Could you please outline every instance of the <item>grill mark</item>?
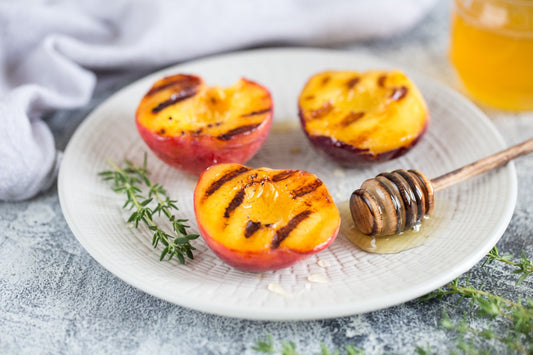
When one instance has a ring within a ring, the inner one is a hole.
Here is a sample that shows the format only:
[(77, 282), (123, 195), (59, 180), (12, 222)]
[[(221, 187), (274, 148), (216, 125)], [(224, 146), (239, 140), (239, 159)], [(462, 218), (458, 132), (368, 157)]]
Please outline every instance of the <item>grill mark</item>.
[(402, 87), (398, 87), (394, 88), (392, 93), (390, 96), (391, 99), (397, 101), (401, 100), (402, 99), (406, 96), (408, 92), (408, 88), (405, 86), (400, 86)]
[(327, 84), (330, 80), (331, 78), (330, 76), (326, 76), (321, 80), (321, 84), (322, 86)]
[(175, 104), (194, 96), (197, 94), (197, 89), (196, 85), (191, 87), (184, 87), (181, 91), (171, 94), (170, 98), (160, 103), (152, 109), (152, 113), (158, 113), (167, 107)]
[(231, 181), (231, 180), (240, 175), (250, 170), (249, 168), (243, 166), (233, 170), (227, 172), (219, 179), (213, 182), (206, 191), (204, 198), (206, 198), (213, 194), (215, 192), (227, 182)]
[(318, 178), (311, 183), (309, 184), (293, 190), (291, 193), (292, 197), (292, 199), (295, 199), (301, 197), (314, 191), (322, 185), (324, 183), (320, 180)]
[(310, 112), (310, 117), (313, 119), (319, 119), (324, 117), (328, 114), (333, 110), (333, 106), (330, 101), (329, 101), (325, 103), (319, 108)]
[(383, 88), (385, 84), (385, 79), (386, 81), (387, 77), (386, 75), (380, 75), (377, 80), (377, 83), (379, 87)]
[(260, 184), (263, 185), (265, 181), (268, 181), (268, 177), (263, 177), (262, 179), (256, 180), (258, 174), (253, 174), (248, 176), (249, 182), (238, 191), (230, 202), (226, 208), (224, 215), (225, 218), (229, 218), (232, 212), (236, 209), (243, 203), (246, 192), (245, 192), (247, 188), (256, 184)]
[(293, 170), (285, 170), (287, 171), (283, 171), (277, 174), (272, 176), (271, 179), (274, 182), (278, 182), (289, 178), (295, 174), (297, 172)]
[(235, 194), (235, 195), (226, 208), (224, 215), (225, 218), (229, 218), (231, 214), (234, 210), (240, 206), (244, 200), (245, 195), (245, 191), (247, 187), (248, 186), (245, 186)]
[(156, 93), (165, 89), (185, 83), (189, 83), (189, 85), (185, 85), (189, 87), (191, 83), (195, 86), (198, 85), (198, 79), (188, 76), (181, 76), (177, 78), (160, 85), (152, 87), (147, 93), (146, 96), (150, 96)]
[(309, 95), (304, 98), (306, 100), (313, 100), (315, 97), (315, 95)]
[(351, 79), (347, 82), (347, 85), (348, 89), (353, 89), (353, 88), (360, 80), (360, 78), (359, 77), (355, 77)]
[(346, 127), (350, 125), (355, 122), (361, 118), (365, 115), (365, 112), (357, 112), (351, 111), (340, 123), (340, 124), (342, 127)]
[(271, 249), (277, 249), (283, 240), (285, 240), (294, 229), (312, 213), (311, 210), (304, 210), (304, 211), (295, 216), (284, 226), (278, 229), (272, 240)]
[(260, 221), (255, 222), (251, 220), (249, 220), (245, 228), (245, 232), (244, 234), (245, 238), (249, 238), (250, 237), (258, 230), (262, 228), (262, 225)]
[(261, 123), (246, 125), (240, 126), (230, 130), (225, 133), (216, 137), (219, 139), (222, 140), (228, 140), (230, 139), (234, 136), (248, 132), (255, 130), (258, 126), (260, 126), (262, 122), (259, 122)]
[(267, 113), (271, 111), (271, 107), (261, 110), (255, 111), (253, 111), (249, 113), (241, 115), (241, 117), (250, 117)]

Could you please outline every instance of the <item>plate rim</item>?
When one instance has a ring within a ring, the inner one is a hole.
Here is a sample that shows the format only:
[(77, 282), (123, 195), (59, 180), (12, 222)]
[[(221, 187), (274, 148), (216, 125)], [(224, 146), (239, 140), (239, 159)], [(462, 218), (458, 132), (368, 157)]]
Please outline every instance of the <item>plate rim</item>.
[[(155, 77), (189, 64), (202, 65), (203, 63), (237, 56), (275, 53), (280, 54), (305, 54), (312, 55), (318, 53), (350, 57), (364, 56), (370, 58), (377, 58), (382, 62), (395, 66), (392, 62), (371, 54), (351, 51), (319, 48), (283, 47), (245, 50), (219, 54), (168, 66), (137, 79), (111, 94), (91, 111), (81, 123), (69, 140), (65, 149), (59, 171), (57, 180), (59, 201), (63, 214), (68, 225), (74, 235), (83, 248), (105, 269), (121, 280), (145, 293), (174, 304), (201, 312), (234, 318), (257, 320), (282, 321), (308, 320), (325, 319), (364, 313), (391, 307), (410, 301), (440, 287), (468, 271), (484, 257), (493, 246), (492, 242), (479, 249), (477, 253), (464, 262), (449, 269), (446, 274), (416, 287), (410, 287), (395, 295), (395, 301), (391, 302), (384, 298), (381, 302), (367, 303), (367, 307), (353, 307), (353, 304), (341, 304), (334, 307), (309, 309), (304, 313), (299, 309), (289, 309), (283, 308), (278, 311), (270, 309), (266, 312), (258, 309), (243, 309), (233, 305), (229, 305), (223, 309), (206, 301), (178, 302), (174, 299), (153, 289), (146, 289), (140, 279), (132, 279), (126, 274), (109, 265), (100, 255), (83, 243), (78, 236), (82, 234), (75, 222), (71, 212), (67, 207), (67, 198), (65, 194), (65, 166), (64, 161), (70, 159), (72, 147), (78, 136), (82, 135), (83, 130), (113, 98), (130, 89), (149, 77)], [(478, 113), (477, 118), (482, 119), (486, 127), (497, 137), (499, 148), (505, 147), (504, 139), (492, 122), (477, 106), (461, 94), (437, 80), (415, 70), (401, 65), (395, 67), (414, 73), (446, 93)], [(493, 232), (494, 245), (501, 238), (507, 228), (515, 209), (517, 196), (517, 179), (515, 165), (511, 160), (504, 168), (509, 178), (510, 199), (506, 199), (505, 213), (500, 219), (497, 230)]]

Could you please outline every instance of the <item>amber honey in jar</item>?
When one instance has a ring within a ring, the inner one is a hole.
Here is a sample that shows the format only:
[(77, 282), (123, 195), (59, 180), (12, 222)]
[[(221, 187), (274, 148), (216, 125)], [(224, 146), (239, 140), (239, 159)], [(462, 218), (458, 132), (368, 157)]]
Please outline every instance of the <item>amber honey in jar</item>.
[(455, 0), (452, 18), (450, 57), (466, 89), (475, 99), (494, 107), (511, 110), (533, 110), (533, 0)]

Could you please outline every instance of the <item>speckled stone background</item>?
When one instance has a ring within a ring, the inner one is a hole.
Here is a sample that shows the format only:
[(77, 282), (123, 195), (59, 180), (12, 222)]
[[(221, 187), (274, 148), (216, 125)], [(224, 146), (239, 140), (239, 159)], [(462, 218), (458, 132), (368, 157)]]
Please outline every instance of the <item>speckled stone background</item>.
[[(93, 260), (79, 244), (64, 220), (55, 187), (26, 203), (0, 203), (0, 354), (114, 353), (152, 354), (157, 353), (192, 354), (256, 354), (252, 347), (269, 333), (279, 348), (282, 341), (293, 341), (301, 354), (319, 353), (321, 341), (332, 350), (350, 344), (362, 349), (368, 354), (411, 354), (419, 346), (439, 354), (452, 352), (457, 346), (456, 334), (441, 329), (438, 324), (445, 309), (453, 320), (460, 320), (469, 309), (467, 302), (459, 303), (454, 297), (423, 303), (415, 301), (381, 311), (330, 320), (298, 322), (265, 322), (240, 320), (210, 315), (183, 308), (152, 297), (122, 282)], [(339, 47), (344, 50), (367, 52), (415, 69), (461, 91), (460, 86), (447, 59), (450, 1), (441, 1), (423, 22), (409, 32), (387, 40)], [(519, 193), (515, 211), (509, 226), (498, 245), (502, 252), (518, 255), (523, 250), (529, 257), (533, 257), (533, 155), (516, 160)], [(100, 83), (95, 97), (88, 106), (78, 110), (57, 112), (47, 119), (53, 128), (58, 148), (63, 149), (77, 126), (93, 108), (118, 89), (147, 73), (116, 73), (112, 78)], [(478, 265), (469, 272), (473, 284), (485, 283), (485, 289), (515, 299), (533, 296), (533, 276), (515, 287), (516, 276), (510, 274), (511, 269), (499, 263), (484, 266)], [(533, 137), (533, 113), (514, 114), (498, 112), (482, 107), (501, 133), (509, 146)], [(506, 349), (497, 344), (485, 343), (486, 347), (499, 354)], [(484, 326), (485, 320), (475, 320), (471, 326), (478, 328)]]

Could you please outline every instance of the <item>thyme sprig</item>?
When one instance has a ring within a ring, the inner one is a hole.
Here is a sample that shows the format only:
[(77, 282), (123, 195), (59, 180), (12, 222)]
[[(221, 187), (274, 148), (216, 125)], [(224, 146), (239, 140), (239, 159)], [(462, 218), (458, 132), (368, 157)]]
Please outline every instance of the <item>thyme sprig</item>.
[[(121, 168), (109, 158), (108, 162), (113, 169), (99, 172), (104, 181), (111, 181), (113, 184), (112, 188), (115, 192), (125, 194), (127, 199), (122, 208), (134, 210), (127, 221), (138, 228), (140, 223), (144, 224), (153, 233), (152, 246), (156, 249), (161, 243), (164, 247), (160, 256), (161, 261), (165, 259), (170, 260), (175, 256), (181, 264), (185, 264), (185, 256), (192, 260), (194, 247), (189, 243), (200, 236), (196, 234), (189, 234), (186, 229), (191, 227), (186, 224), (187, 219), (177, 219), (172, 212), (179, 210), (176, 204), (178, 200), (172, 200), (162, 185), (158, 183), (153, 183), (149, 178), (150, 173), (147, 167), (147, 157), (145, 153), (142, 167), (128, 160), (124, 160), (125, 167)], [(173, 235), (164, 230), (155, 223), (154, 216), (161, 217), (162, 213), (172, 224)], [(147, 191), (147, 195), (143, 195), (143, 187)]]
[(500, 255), (497, 247), (496, 246), (488, 253), (483, 266), (488, 263), (492, 263), (495, 261), (497, 261), (508, 264), (515, 267), (514, 274), (521, 274), (521, 275), (516, 282), (516, 285), (518, 285), (528, 276), (533, 273), (533, 259), (528, 259), (524, 252), (522, 251), (520, 260), (518, 262), (511, 260), (515, 257), (511, 254)]
[[(440, 323), (444, 329), (457, 331), (460, 335), (459, 348), (465, 353), (471, 348), (464, 338), (470, 335), (475, 338), (499, 342), (505, 345), (509, 349), (520, 353), (529, 354), (533, 353), (533, 300), (529, 298), (513, 301), (485, 290), (482, 286), (476, 287), (471, 285), (469, 276), (462, 282), (457, 279), (421, 298), (421, 300), (439, 299), (451, 295), (458, 295), (460, 300), (467, 299), (471, 301), (472, 309), (480, 316), (495, 321), (500, 321), (507, 324), (505, 331), (496, 333), (489, 328), (478, 330), (472, 328), (466, 318), (458, 322), (453, 322), (444, 310), (443, 317)], [(514, 274), (521, 274), (516, 284), (520, 284), (526, 277), (532, 273), (532, 263), (523, 252), (519, 261), (512, 261), (515, 257), (511, 254), (501, 255), (495, 246), (487, 255), (482, 266), (495, 261), (501, 262), (515, 267)]]

